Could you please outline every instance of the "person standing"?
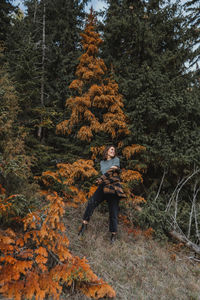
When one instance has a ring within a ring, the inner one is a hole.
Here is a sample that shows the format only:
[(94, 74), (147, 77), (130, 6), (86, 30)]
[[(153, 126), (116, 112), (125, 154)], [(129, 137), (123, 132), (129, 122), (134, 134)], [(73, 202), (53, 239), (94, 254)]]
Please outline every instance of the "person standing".
[(98, 187), (93, 195), (89, 200), (85, 211), (83, 217), (82, 225), (77, 235), (83, 235), (86, 229), (92, 215), (96, 207), (105, 200), (107, 201), (109, 210), (109, 230), (111, 233), (111, 242), (113, 243), (116, 239), (118, 220), (119, 204), (120, 198), (126, 197), (121, 186), (120, 177), (119, 178), (120, 170), (120, 161), (116, 154), (116, 148), (112, 145), (105, 148), (103, 155), (103, 159), (100, 163), (100, 165), (102, 176), (96, 180)]

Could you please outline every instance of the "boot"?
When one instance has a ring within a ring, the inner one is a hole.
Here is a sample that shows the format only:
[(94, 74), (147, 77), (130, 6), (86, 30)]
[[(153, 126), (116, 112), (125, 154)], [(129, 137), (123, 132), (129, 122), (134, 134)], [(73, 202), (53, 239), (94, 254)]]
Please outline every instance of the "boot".
[(116, 237), (117, 235), (113, 233), (112, 232), (110, 240), (111, 244), (115, 243), (116, 239)]
[(82, 235), (83, 237), (85, 230), (87, 230), (87, 224), (83, 223), (82, 224), (82, 225), (78, 233), (78, 235)]

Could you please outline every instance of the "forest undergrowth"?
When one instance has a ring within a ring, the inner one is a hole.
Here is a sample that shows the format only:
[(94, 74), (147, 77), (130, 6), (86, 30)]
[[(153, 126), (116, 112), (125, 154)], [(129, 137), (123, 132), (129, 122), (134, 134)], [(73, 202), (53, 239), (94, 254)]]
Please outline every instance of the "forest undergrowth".
[[(186, 249), (183, 245), (170, 242), (161, 243), (151, 238), (147, 238), (141, 235), (134, 236), (133, 234), (129, 234), (125, 225), (120, 220), (119, 225), (118, 239), (114, 244), (110, 244), (108, 228), (108, 212), (101, 213), (106, 210), (103, 204), (94, 214), (89, 225), (88, 229), (83, 237), (79, 238), (77, 234), (81, 221), (81, 217), (84, 210), (84, 205), (77, 208), (68, 208), (66, 212), (65, 221), (66, 231), (70, 242), (69, 249), (74, 254), (87, 259), (92, 269), (95, 270), (96, 274), (111, 285), (116, 292), (116, 300), (149, 299), (161, 299), (166, 300), (177, 299), (181, 300), (188, 299), (200, 300), (200, 263), (191, 259), (194, 255), (190, 250)], [(63, 294), (62, 299), (79, 300), (89, 299), (82, 294), (75, 294), (72, 287), (71, 291), (67, 291)]]

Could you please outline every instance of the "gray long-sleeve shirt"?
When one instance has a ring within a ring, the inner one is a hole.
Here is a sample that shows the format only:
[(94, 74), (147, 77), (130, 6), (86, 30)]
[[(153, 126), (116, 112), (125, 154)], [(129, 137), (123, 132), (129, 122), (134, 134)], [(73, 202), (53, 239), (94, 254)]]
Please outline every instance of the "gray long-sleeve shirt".
[(116, 166), (120, 167), (120, 161), (118, 157), (115, 157), (109, 160), (102, 160), (100, 163), (101, 170), (102, 174), (105, 174), (112, 166)]

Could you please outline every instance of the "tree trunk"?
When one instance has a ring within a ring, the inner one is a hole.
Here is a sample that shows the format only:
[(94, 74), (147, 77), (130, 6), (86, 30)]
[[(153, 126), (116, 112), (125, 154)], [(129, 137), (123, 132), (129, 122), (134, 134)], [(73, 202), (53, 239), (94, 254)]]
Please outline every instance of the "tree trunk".
[[(42, 69), (41, 86), (41, 98), (40, 96), (41, 102), (41, 106), (43, 109), (44, 105), (44, 81), (45, 63), (45, 31), (45, 25), (46, 9), (45, 0), (43, 3), (43, 11), (42, 32)], [(38, 129), (38, 136), (40, 140), (42, 136), (42, 127), (41, 125)], [(42, 122), (42, 115), (41, 117), (41, 124)]]
[(38, 0), (35, 0), (35, 4), (34, 13), (34, 24), (36, 21), (36, 16), (37, 12)]

